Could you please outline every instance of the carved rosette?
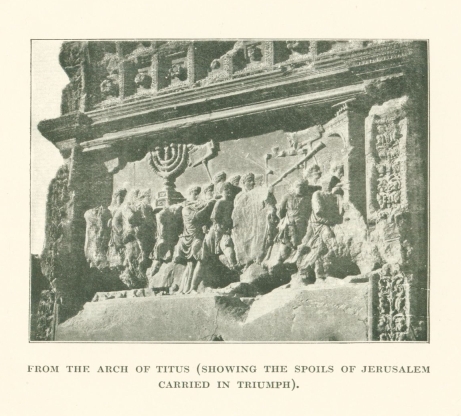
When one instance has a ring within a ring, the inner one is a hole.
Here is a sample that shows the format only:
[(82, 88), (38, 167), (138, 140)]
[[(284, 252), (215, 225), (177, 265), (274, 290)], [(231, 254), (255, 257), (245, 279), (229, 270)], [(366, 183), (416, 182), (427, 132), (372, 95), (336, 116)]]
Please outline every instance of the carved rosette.
[(407, 279), (400, 269), (399, 265), (395, 265), (385, 264), (382, 269), (379, 277), (378, 284), (377, 328), (376, 329), (379, 341), (403, 341), (408, 339), (409, 318), (408, 313), (408, 284)]

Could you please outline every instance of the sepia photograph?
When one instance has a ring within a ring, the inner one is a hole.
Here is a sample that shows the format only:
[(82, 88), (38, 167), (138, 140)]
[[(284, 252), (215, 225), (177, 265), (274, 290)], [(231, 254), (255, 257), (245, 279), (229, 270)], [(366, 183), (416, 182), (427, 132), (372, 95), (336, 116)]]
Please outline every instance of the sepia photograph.
[(95, 39), (87, 40), (31, 40), (31, 217), (29, 342), (316, 343), (429, 342), (429, 41), (420, 39)]

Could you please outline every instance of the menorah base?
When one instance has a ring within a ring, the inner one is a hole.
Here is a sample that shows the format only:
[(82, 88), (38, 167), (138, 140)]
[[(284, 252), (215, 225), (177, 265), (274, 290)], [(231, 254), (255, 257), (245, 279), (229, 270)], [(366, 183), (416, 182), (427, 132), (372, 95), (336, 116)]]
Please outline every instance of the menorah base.
[(180, 203), (184, 201), (185, 199), (182, 194), (174, 189), (173, 189), (166, 188), (161, 191), (157, 193), (157, 196), (155, 206), (160, 208)]

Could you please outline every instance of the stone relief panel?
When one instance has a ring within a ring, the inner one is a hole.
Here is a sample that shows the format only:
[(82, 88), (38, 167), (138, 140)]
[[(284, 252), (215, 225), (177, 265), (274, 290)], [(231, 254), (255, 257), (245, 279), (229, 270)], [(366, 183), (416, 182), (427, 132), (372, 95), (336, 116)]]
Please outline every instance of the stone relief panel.
[[(359, 200), (350, 199), (350, 190), (355, 181), (363, 183), (365, 172), (350, 166), (365, 164), (357, 158), (350, 158), (354, 148), (364, 141), (363, 130), (353, 129), (358, 117), (348, 109), (344, 109), (328, 123), (297, 132), (281, 132), (268, 135), (274, 145), (268, 154), (259, 144), (261, 139), (254, 138), (255, 148), (252, 152), (251, 140), (247, 142), (248, 153), (242, 152), (238, 142), (224, 142), (218, 146), (212, 143), (200, 146), (179, 144), (155, 147), (143, 160), (125, 168), (118, 175), (129, 195), (125, 201), (121, 197), (125, 192), (122, 187), (114, 196), (116, 203), (111, 210), (100, 208), (87, 211), (87, 259), (93, 267), (119, 269), (119, 277), (127, 288), (164, 287), (168, 292), (186, 294), (222, 288), (229, 284), (233, 284), (233, 291), (243, 290), (265, 293), (283, 284), (306, 285), (321, 280), (338, 279), (369, 272), (380, 265), (380, 259), (366, 241), (366, 226)], [(139, 198), (142, 193), (140, 184), (152, 185), (154, 179), (159, 188), (149, 190), (154, 199), (144, 198), (144, 211), (149, 207), (149, 213), (140, 215)], [(173, 186), (175, 179), (186, 178), (191, 174), (186, 190), (176, 191)], [(139, 237), (142, 231), (151, 238), (144, 246)], [(106, 242), (101, 254), (93, 254), (102, 241)], [(101, 226), (112, 223), (112, 230), (100, 231)], [(136, 178), (128, 172), (136, 167)], [(259, 183), (255, 172), (261, 172)], [(112, 210), (112, 221), (106, 217)]]
[[(51, 286), (43, 293), (37, 320), (40, 339), (54, 339), (56, 327), (69, 332), (91, 319), (95, 307), (117, 315), (144, 302), (158, 311), (157, 297), (162, 296), (166, 313), (188, 322), (193, 314), (187, 305), (198, 305), (238, 339), (267, 339), (255, 327), (262, 322), (288, 319), (283, 337), (292, 340), (346, 340), (350, 339), (392, 341), (427, 340), (426, 205), (422, 108), (413, 95), (405, 96), (412, 88), (403, 75), (366, 79), (359, 65), (370, 65), (366, 76), (373, 77), (380, 60), (390, 58), (398, 68), (407, 50), (403, 42), (304, 40), (161, 41), (80, 42), (63, 45), (61, 63), (71, 79), (63, 100), (64, 112), (87, 111), (85, 124), (76, 116), (70, 133), (64, 125), (69, 115), (58, 124), (44, 123), (42, 130), (52, 126), (65, 155), (71, 155), (50, 186), (47, 211), (47, 240), (41, 264)], [(191, 339), (224, 339), (216, 328), (208, 335), (191, 335)], [(340, 316), (345, 328), (329, 317), (321, 323), (317, 317), (324, 313)], [(305, 323), (309, 331), (294, 325), (295, 317)], [(72, 318), (84, 303), (86, 311)], [(177, 299), (178, 309), (170, 309)]]

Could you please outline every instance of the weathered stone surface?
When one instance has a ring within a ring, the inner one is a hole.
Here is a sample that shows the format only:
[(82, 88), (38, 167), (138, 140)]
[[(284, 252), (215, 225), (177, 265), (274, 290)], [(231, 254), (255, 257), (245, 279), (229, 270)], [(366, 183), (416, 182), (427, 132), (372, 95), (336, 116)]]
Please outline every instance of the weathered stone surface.
[(225, 341), (366, 341), (368, 334), (367, 324), (368, 314), (368, 284), (345, 284), (338, 286), (325, 284), (309, 286), (301, 289), (280, 288), (266, 295), (257, 297), (253, 303), (250, 299), (213, 294), (138, 297), (87, 303), (81, 313), (58, 326), (56, 339), (62, 341), (209, 341), (220, 337)]
[(344, 209), (343, 220), (341, 224), (335, 225), (333, 229), (335, 236), (339, 259), (339, 264), (343, 275), (345, 274), (366, 273), (372, 271), (376, 266), (381, 264), (382, 260), (377, 247), (369, 242), (367, 238), (367, 228), (365, 220), (361, 214), (352, 203), (346, 203)]
[(259, 293), (267, 293), (276, 288), (280, 286), (289, 282), (289, 274), (285, 273), (269, 273), (269, 271), (261, 265), (254, 263), (249, 266), (242, 274), (240, 277), (240, 281), (244, 283), (249, 284)]
[(186, 266), (181, 264), (171, 262), (169, 263), (163, 263), (160, 267), (159, 271), (153, 276), (149, 273), (150, 269), (147, 272), (148, 277), (149, 281), (148, 288), (169, 288), (175, 284), (179, 286), (181, 279), (183, 273)]
[(107, 255), (107, 248), (109, 244), (111, 233), (109, 226), (109, 222), (111, 219), (111, 212), (106, 208), (101, 206), (101, 207), (90, 209), (85, 214), (86, 226), (85, 249), (85, 256), (90, 266), (91, 267), (95, 267), (99, 269), (103, 269), (109, 266)]

